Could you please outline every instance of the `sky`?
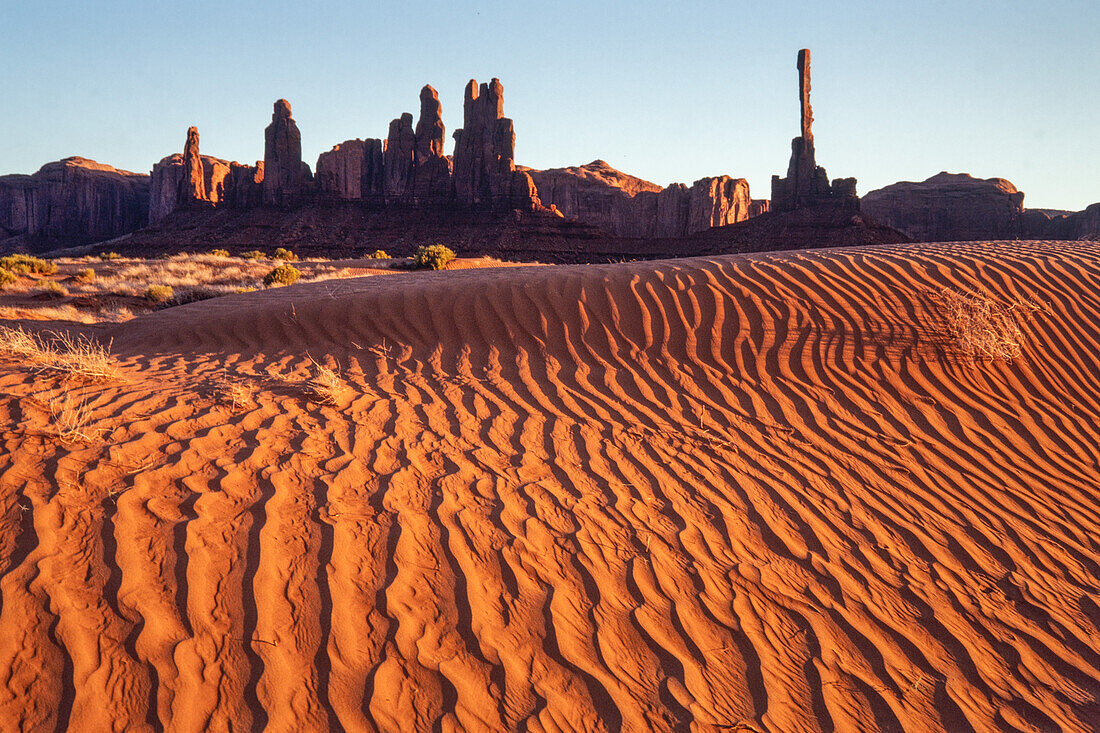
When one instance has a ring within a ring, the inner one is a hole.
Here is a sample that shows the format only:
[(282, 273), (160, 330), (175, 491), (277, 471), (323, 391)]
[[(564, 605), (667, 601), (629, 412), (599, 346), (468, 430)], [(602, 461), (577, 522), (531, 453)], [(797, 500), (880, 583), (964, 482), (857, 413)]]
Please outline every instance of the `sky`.
[(1018, 1), (862, 0), (804, 2), (676, 1), (479, 2), (429, 0), (392, 2), (242, 0), (213, 2), (0, 0), (0, 173), (31, 173), (47, 162), (76, 154), (132, 171), (148, 171), (158, 159), (182, 150), (188, 125), (199, 126), (202, 153), (247, 163), (263, 158), (263, 133), (277, 98), (289, 99), (302, 135), (303, 157), (314, 168), (318, 154), (349, 138), (385, 137), (390, 119), (419, 111), (418, 92), (428, 82), (439, 91), (448, 136), (462, 124), (462, 91), (468, 79), (502, 79), (506, 115), (515, 121), (517, 162), (538, 169), (605, 160), (618, 169), (663, 185), (723, 174), (747, 178), (755, 198), (768, 198), (771, 174), (786, 172), (791, 138), (799, 134), (796, 59), (798, 48), (811, 48), (817, 159), (832, 177), (858, 177), (860, 194), (900, 180), (922, 180), (943, 170), (1010, 179), (1024, 193), (1027, 207), (1078, 210), (1100, 200), (1100, 86), (1095, 80), (1100, 64), (1100, 2), (1093, 0)]

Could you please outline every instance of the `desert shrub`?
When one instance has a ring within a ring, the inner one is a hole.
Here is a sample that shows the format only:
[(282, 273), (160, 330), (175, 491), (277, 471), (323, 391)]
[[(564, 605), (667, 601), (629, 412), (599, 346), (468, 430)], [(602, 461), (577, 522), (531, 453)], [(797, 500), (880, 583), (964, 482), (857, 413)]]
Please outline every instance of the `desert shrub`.
[(96, 272), (91, 268), (86, 268), (75, 273), (73, 277), (78, 281), (84, 283), (92, 282), (96, 280)]
[(230, 257), (230, 253), (226, 250), (222, 249), (215, 249), (210, 251), (211, 256), (227, 258)]
[(99, 259), (102, 261), (110, 261), (122, 259), (122, 255), (116, 252), (109, 251), (107, 252), (103, 252), (99, 254)]
[(288, 261), (298, 261), (298, 256), (291, 251), (285, 248), (279, 247), (274, 252), (272, 259)]
[(48, 275), (56, 273), (57, 267), (55, 263), (39, 258), (24, 254), (16, 254), (0, 257), (0, 268), (18, 274), (27, 274), (31, 273)]
[(1010, 360), (1020, 355), (1023, 335), (1019, 323), (1041, 308), (1037, 304), (1020, 299), (1007, 304), (999, 302), (986, 295), (969, 294), (949, 289), (943, 292), (941, 297), (946, 310), (946, 316), (950, 333), (962, 351), (968, 355), (983, 358)]
[(441, 244), (434, 244), (419, 247), (413, 258), (416, 269), (425, 269), (440, 270), (445, 268), (456, 256), (453, 250)]
[(68, 292), (66, 288), (56, 281), (50, 280), (45, 280), (37, 287), (36, 292), (40, 294), (53, 298), (60, 298), (68, 296)]
[(17, 282), (18, 278), (15, 274), (5, 269), (0, 269), (0, 289)]
[(151, 285), (145, 290), (144, 297), (151, 302), (156, 303), (163, 303), (167, 302), (173, 298), (174, 292), (173, 287), (166, 285)]
[(253, 286), (243, 286), (236, 288), (233, 292), (238, 294), (245, 293), (256, 292), (257, 288)]
[(262, 251), (256, 250), (252, 250), (241, 253), (240, 258), (247, 260), (252, 260), (265, 259), (266, 255)]
[(373, 252), (370, 256), (370, 259), (391, 259), (390, 255), (384, 250), (378, 249)]
[(290, 285), (297, 281), (301, 276), (301, 272), (291, 264), (283, 264), (273, 269), (264, 277), (263, 281), (264, 287), (271, 287), (277, 285)]

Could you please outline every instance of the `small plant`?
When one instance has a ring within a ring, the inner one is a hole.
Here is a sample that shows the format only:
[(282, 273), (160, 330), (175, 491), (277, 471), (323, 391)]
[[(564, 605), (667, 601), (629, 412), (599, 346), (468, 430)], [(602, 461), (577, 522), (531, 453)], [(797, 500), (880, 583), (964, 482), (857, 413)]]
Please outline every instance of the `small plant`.
[(85, 268), (75, 273), (73, 277), (77, 281), (83, 283), (90, 283), (95, 281), (97, 277), (93, 268)]
[(999, 302), (988, 296), (948, 289), (943, 291), (941, 297), (946, 309), (950, 333), (962, 351), (967, 355), (983, 358), (1010, 360), (1020, 356), (1022, 335), (1019, 323), (1041, 307), (1022, 298), (1007, 304)]
[(49, 280), (45, 280), (38, 286), (37, 291), (40, 294), (50, 298), (62, 298), (68, 296), (68, 290), (57, 281)]
[(390, 255), (384, 250), (378, 249), (373, 252), (370, 256), (370, 259), (391, 259)]
[(17, 275), (6, 269), (0, 269), (0, 289), (3, 289), (7, 286), (16, 283), (18, 279)]
[(291, 251), (285, 248), (279, 247), (274, 252), (273, 259), (291, 262), (292, 261), (298, 261), (298, 256)]
[(422, 269), (443, 270), (456, 256), (454, 251), (442, 244), (435, 244), (419, 247), (413, 258), (416, 269)]
[(37, 274), (50, 275), (56, 273), (57, 269), (56, 264), (50, 261), (24, 254), (15, 254), (7, 256), (0, 257), (0, 268), (16, 274)]
[(118, 260), (122, 259), (122, 255), (116, 252), (110, 251), (99, 253), (99, 259), (102, 261), (111, 261)]
[(70, 394), (66, 394), (63, 398), (59, 397), (51, 400), (49, 404), (51, 417), (59, 437), (63, 443), (93, 443), (99, 431), (89, 428), (90, 419), (86, 403), (82, 400), (78, 401)]
[(253, 286), (243, 286), (235, 289), (234, 292), (239, 294), (244, 293), (256, 292), (257, 288)]
[(146, 290), (144, 294), (145, 299), (154, 303), (165, 303), (172, 299), (174, 292), (172, 286), (164, 285), (151, 285)]
[(264, 277), (263, 282), (265, 287), (288, 285), (292, 284), (300, 278), (301, 272), (291, 264), (283, 264), (273, 269)]
[(345, 386), (335, 371), (313, 361), (312, 368), (312, 374), (308, 382), (309, 391), (319, 404), (336, 404), (338, 396), (344, 391)]
[(241, 253), (240, 258), (247, 260), (254, 260), (265, 259), (266, 255), (262, 251), (256, 250), (252, 250)]
[(52, 334), (52, 339), (47, 339), (19, 328), (0, 327), (0, 353), (19, 358), (24, 363), (30, 365), (41, 371), (47, 370), (60, 372), (87, 381), (103, 381), (120, 378), (121, 372), (118, 363), (106, 347), (86, 336), (73, 336), (65, 332)]
[(234, 409), (239, 409), (249, 403), (252, 399), (256, 388), (251, 384), (232, 380), (224, 373), (216, 382), (214, 388), (215, 395), (219, 400), (228, 404)]
[(222, 249), (215, 249), (210, 251), (211, 256), (227, 258), (230, 257), (230, 253), (226, 250)]

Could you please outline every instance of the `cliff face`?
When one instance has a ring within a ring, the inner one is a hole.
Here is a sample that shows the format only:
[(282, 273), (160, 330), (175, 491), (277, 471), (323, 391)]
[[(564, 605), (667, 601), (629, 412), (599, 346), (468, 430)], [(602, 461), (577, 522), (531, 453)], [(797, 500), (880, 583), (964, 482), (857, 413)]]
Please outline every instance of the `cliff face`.
[(320, 154), (316, 167), (316, 176), (319, 192), (335, 195), (343, 199), (356, 200), (361, 199), (361, 183), (366, 144), (363, 140), (355, 139), (335, 145), (330, 151)]
[(900, 182), (868, 193), (861, 201), (862, 209), (880, 222), (898, 230), (917, 241), (961, 241), (1018, 238), (1025, 235), (1022, 220), (1024, 195), (1010, 182), (1002, 178), (979, 179), (967, 174), (953, 174), (942, 172), (920, 183)]
[(677, 238), (749, 218), (752, 202), (747, 181), (723, 176), (702, 179), (689, 186), (674, 184), (664, 189), (657, 185), (618, 171), (600, 159), (583, 166), (528, 172), (537, 189), (539, 198), (544, 206), (553, 206), (566, 218), (597, 227), (621, 237), (642, 238)]
[(18, 239), (21, 246), (38, 249), (54, 246), (72, 246), (105, 240), (130, 232), (144, 225), (148, 216), (150, 183), (149, 175), (120, 170), (81, 157), (71, 157), (44, 165), (36, 174), (0, 176), (0, 240)]

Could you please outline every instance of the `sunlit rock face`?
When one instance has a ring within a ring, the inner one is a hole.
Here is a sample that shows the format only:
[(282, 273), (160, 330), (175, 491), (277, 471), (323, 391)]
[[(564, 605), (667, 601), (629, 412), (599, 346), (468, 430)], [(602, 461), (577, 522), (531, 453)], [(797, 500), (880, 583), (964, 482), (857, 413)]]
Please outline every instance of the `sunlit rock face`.
[(1010, 182), (1002, 178), (981, 179), (965, 174), (942, 172), (922, 182), (899, 182), (868, 193), (861, 201), (863, 210), (880, 222), (900, 231), (917, 241), (958, 241), (1019, 238), (1023, 233), (1022, 215), (1024, 195)]
[(601, 159), (586, 165), (568, 168), (528, 171), (537, 188), (540, 201), (544, 206), (552, 206), (567, 218), (598, 227), (617, 236), (651, 238), (679, 237), (747, 219), (754, 208), (747, 181), (726, 176), (703, 178), (691, 185), (673, 184), (666, 188), (618, 171)]
[(73, 245), (105, 240), (133, 231), (146, 223), (149, 209), (150, 176), (118, 169), (80, 157), (70, 157), (56, 162), (48, 163), (31, 176), (19, 174), (0, 176), (0, 240), (19, 240), (12, 244), (31, 249), (41, 249), (51, 245)]

